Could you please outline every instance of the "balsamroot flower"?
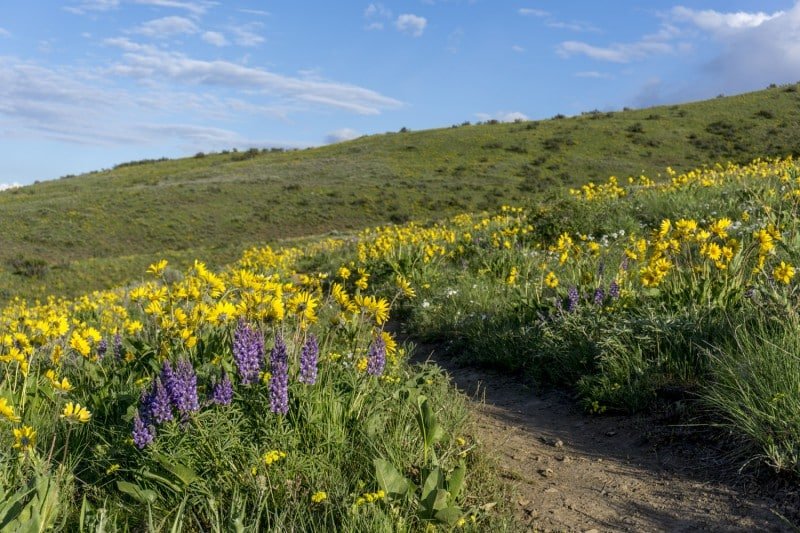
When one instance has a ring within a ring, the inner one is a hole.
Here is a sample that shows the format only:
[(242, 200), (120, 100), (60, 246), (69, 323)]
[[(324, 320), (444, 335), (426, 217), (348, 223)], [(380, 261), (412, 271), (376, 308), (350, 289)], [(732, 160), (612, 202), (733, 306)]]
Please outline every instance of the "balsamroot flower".
[(274, 413), (285, 415), (288, 411), (288, 357), (286, 347), (281, 335), (277, 334), (275, 340), (275, 344), (270, 355), (270, 364), (271, 376), (269, 382), (270, 406), (270, 410)]
[(91, 418), (91, 412), (77, 403), (68, 402), (65, 406), (60, 416), (70, 422), (74, 422), (87, 423)]
[(315, 384), (317, 376), (317, 366), (319, 349), (316, 337), (312, 334), (309, 334), (308, 338), (301, 351), (300, 370), (299, 382), (311, 385)]
[(240, 378), (240, 382), (244, 385), (248, 385), (257, 382), (264, 358), (264, 349), (263, 338), (259, 332), (255, 331), (242, 320), (240, 320), (234, 333), (233, 348), (233, 355)]
[(212, 390), (212, 401), (217, 404), (222, 405), (230, 405), (233, 397), (233, 390), (231, 381), (226, 373), (223, 371), (220, 381), (215, 384)]
[(383, 373), (386, 361), (386, 345), (382, 335), (377, 335), (373, 340), (373, 341), (368, 352), (367, 371), (370, 375), (379, 376)]

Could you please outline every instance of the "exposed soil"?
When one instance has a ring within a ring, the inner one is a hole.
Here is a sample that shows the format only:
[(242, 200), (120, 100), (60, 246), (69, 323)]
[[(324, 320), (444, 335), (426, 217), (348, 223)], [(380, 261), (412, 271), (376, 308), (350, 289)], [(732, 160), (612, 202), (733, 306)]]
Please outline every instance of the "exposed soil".
[(417, 357), (428, 356), (449, 372), (455, 385), (473, 400), (476, 436), (497, 459), (502, 475), (512, 484), (518, 518), (528, 531), (800, 531), (793, 524), (800, 522), (800, 487), (793, 483), (737, 472), (738, 463), (724, 456), (726, 443), (704, 438), (712, 432), (679, 426), (655, 417), (591, 416), (584, 414), (564, 392), (539, 392), (512, 376), (479, 369), (460, 367), (447, 358), (436, 356), (431, 347), (418, 348)]

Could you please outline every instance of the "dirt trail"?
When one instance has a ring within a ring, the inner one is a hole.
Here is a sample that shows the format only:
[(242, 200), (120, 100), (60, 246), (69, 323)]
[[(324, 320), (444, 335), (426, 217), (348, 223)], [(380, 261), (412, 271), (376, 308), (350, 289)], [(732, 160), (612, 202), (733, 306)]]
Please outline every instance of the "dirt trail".
[(582, 414), (564, 393), (551, 392), (541, 395), (511, 376), (457, 366), (447, 359), (431, 355), (431, 359), (448, 371), (457, 387), (473, 399), (477, 436), (497, 458), (504, 475), (515, 489), (514, 505), (522, 522), (529, 531), (798, 531), (784, 515), (795, 513), (800, 506), (797, 490), (767, 490), (762, 482), (745, 481), (731, 472), (731, 465), (718, 469), (719, 453), (705, 444), (687, 443), (680, 430), (647, 418), (602, 416), (594, 417)]

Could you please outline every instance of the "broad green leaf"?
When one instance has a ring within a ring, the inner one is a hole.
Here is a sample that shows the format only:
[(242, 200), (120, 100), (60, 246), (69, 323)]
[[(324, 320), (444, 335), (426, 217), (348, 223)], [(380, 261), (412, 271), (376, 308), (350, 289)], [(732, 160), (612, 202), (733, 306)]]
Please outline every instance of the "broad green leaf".
[(123, 481), (116, 481), (118, 490), (132, 497), (142, 503), (147, 503), (151, 504), (155, 502), (157, 498), (156, 492), (148, 489), (144, 489), (132, 483)]
[(456, 468), (452, 471), (448, 484), (448, 488), (451, 496), (450, 504), (454, 504), (463, 489), (466, 472), (466, 468), (463, 459)]
[(448, 506), (436, 512), (434, 518), (439, 521), (447, 524), (452, 527), (455, 526), (459, 519), (463, 516), (463, 512), (458, 507), (452, 506)]
[(194, 470), (180, 463), (175, 462), (169, 458), (161, 454), (155, 454), (155, 457), (161, 466), (171, 473), (178, 477), (183, 484), (187, 486), (200, 479)]
[(376, 477), (380, 488), (385, 492), (388, 498), (393, 499), (404, 497), (409, 492), (410, 483), (408, 479), (404, 477), (401, 473), (397, 471), (393, 465), (384, 459), (375, 459), (374, 464), (376, 473)]

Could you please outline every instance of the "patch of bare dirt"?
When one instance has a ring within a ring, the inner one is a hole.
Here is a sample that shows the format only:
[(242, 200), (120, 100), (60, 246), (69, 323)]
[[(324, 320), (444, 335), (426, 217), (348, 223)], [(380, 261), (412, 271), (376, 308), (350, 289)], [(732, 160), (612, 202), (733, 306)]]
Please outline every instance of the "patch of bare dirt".
[[(800, 499), (796, 486), (774, 484), (739, 475), (730, 460), (720, 460), (720, 451), (710, 444), (693, 442), (691, 436), (697, 434), (650, 418), (614, 416), (587, 416), (562, 392), (539, 393), (512, 376), (479, 369), (459, 367), (447, 358), (431, 356), (433, 360), (448, 371), (455, 385), (473, 400), (476, 436), (497, 459), (503, 475), (515, 489), (515, 507), (521, 522), (531, 531), (800, 531), (792, 522), (799, 519)], [(424, 350), (417, 349), (417, 355), (427, 355)]]

